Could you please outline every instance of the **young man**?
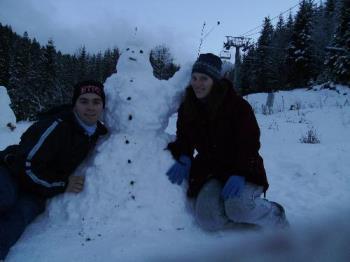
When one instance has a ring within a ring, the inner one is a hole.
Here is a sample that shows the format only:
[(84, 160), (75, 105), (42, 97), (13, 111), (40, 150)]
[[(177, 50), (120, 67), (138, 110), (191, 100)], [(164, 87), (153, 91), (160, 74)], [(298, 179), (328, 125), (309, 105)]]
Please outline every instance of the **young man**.
[(99, 137), (107, 133), (107, 129), (99, 120), (105, 106), (105, 96), (102, 83), (94, 81), (84, 81), (75, 85), (71, 108), (32, 124), (22, 136), (19, 144), (7, 147), (4, 151), (0, 151), (0, 260), (5, 259), (10, 248), (19, 238), (28, 224), (32, 222), (38, 215), (45, 210), (45, 200), (58, 194), (66, 192), (79, 193), (84, 189), (84, 176), (70, 176), (77, 167), (94, 147)]

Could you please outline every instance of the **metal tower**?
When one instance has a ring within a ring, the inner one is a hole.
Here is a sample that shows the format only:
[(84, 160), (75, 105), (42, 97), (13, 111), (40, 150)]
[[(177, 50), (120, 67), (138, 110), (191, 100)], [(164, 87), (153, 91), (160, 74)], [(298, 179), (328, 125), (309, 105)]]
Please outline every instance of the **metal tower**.
[(223, 59), (230, 59), (231, 55), (229, 51), (231, 47), (235, 47), (235, 66), (234, 83), (236, 89), (240, 88), (239, 79), (239, 72), (241, 63), (241, 59), (240, 50), (242, 48), (248, 49), (249, 45), (250, 38), (242, 37), (225, 36), (226, 40), (223, 44), (223, 48), (225, 48), (221, 51), (220, 56)]

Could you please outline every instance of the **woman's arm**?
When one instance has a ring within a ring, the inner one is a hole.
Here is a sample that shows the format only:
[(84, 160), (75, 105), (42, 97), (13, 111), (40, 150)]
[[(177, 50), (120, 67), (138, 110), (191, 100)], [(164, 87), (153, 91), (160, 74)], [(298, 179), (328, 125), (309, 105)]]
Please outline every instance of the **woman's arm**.
[(190, 157), (191, 158), (192, 158), (194, 151), (193, 139), (191, 139), (191, 127), (189, 126), (189, 122), (185, 121), (184, 112), (184, 106), (182, 103), (178, 111), (177, 127), (176, 136), (176, 140), (173, 142), (169, 143), (167, 149), (169, 149), (171, 152), (174, 158), (178, 160), (182, 154)]

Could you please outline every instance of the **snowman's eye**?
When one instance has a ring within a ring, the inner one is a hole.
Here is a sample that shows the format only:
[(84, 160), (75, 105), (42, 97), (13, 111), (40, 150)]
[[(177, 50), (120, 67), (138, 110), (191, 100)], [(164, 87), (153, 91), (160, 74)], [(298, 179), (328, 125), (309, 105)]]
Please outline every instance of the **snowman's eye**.
[(131, 48), (127, 48), (126, 51), (129, 51), (130, 49)]
[(140, 50), (140, 53), (143, 54), (143, 50)]

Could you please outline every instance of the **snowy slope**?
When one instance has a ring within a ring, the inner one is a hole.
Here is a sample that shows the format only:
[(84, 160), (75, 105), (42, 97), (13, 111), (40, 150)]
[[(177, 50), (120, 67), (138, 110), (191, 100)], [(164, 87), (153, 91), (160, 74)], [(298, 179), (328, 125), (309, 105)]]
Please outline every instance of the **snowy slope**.
[[(345, 228), (340, 235), (336, 233), (350, 216), (350, 178), (349, 173), (350, 139), (349, 135), (350, 123), (349, 88), (338, 86), (336, 91), (314, 87), (315, 91), (303, 89), (277, 93), (272, 114), (263, 115), (261, 109), (266, 100), (267, 94), (248, 95), (247, 99), (255, 110), (261, 130), (261, 153), (264, 159), (270, 185), (267, 197), (284, 205), (292, 227), (291, 237), (284, 235), (274, 236), (270, 233), (240, 232), (227, 232), (205, 233), (195, 224), (191, 212), (191, 204), (185, 199), (185, 185), (181, 187), (171, 184), (164, 174), (172, 162), (169, 153), (163, 150), (175, 132), (176, 114), (171, 117), (166, 131), (167, 120), (178, 104), (180, 95), (189, 76), (188, 70), (180, 71), (171, 81), (160, 81), (153, 78), (149, 64), (142, 56), (150, 51), (138, 44), (132, 43), (124, 53), (118, 66), (118, 73), (105, 82), (108, 96), (106, 118), (111, 134), (97, 146), (96, 150), (76, 173), (87, 175), (86, 187), (83, 193), (76, 195), (62, 195), (49, 202), (47, 211), (31, 225), (9, 254), (8, 261), (174, 261), (195, 258), (208, 261), (218, 257), (223, 260), (241, 255), (242, 261), (254, 261), (250, 251), (257, 255), (273, 249), (284, 241), (295, 248), (306, 246), (315, 239), (324, 239), (323, 246), (339, 250), (338, 255), (345, 251), (338, 243), (344, 243), (349, 230)], [(14, 132), (0, 131), (0, 148), (17, 141), (27, 123), (21, 123)], [(320, 144), (306, 144), (299, 141), (310, 129), (316, 130)], [(327, 257), (318, 252), (319, 257), (329, 261)], [(298, 110), (288, 110), (297, 103)], [(329, 221), (338, 227), (329, 228)], [(253, 242), (255, 249), (250, 249)], [(300, 246), (294, 245), (297, 240)]]

